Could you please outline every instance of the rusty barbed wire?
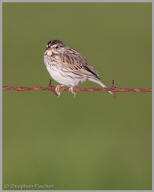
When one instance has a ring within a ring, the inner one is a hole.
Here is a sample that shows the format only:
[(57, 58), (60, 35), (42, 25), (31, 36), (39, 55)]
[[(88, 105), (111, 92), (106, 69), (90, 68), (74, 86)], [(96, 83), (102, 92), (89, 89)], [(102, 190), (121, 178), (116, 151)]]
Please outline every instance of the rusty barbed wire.
[[(115, 100), (116, 98), (116, 92), (152, 92), (152, 88), (142, 89), (144, 88), (119, 88), (115, 87), (114, 82), (114, 80), (112, 80), (112, 84), (111, 88), (86, 88), (74, 87), (74, 91), (79, 92), (87, 92), (104, 91), (111, 91), (113, 92), (113, 96)], [(51, 81), (50, 79), (48, 87), (39, 87), (41, 86), (33, 87), (16, 87), (8, 86), (4, 86), (3, 85), (2, 90), (6, 91), (5, 90), (22, 91), (51, 91), (57, 96), (58, 96), (55, 90), (55, 86), (53, 86), (51, 85)], [(62, 87), (60, 88), (60, 92), (68, 91), (69, 89), (70, 88)]]

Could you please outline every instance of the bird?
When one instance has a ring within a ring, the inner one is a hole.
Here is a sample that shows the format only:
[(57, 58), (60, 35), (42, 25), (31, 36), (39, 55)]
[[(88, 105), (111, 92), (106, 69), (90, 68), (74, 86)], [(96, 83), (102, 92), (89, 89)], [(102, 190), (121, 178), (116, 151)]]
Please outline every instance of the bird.
[[(64, 86), (70, 87), (69, 88), (69, 90), (75, 97), (76, 93), (73, 88), (79, 85), (79, 84), (84, 82), (88, 80), (95, 83), (99, 84), (101, 87), (106, 88), (106, 85), (104, 85), (95, 69), (94, 68), (83, 55), (74, 49), (66, 45), (60, 40), (51, 40), (47, 43), (46, 48), (44, 54), (44, 63), (50, 75), (55, 81), (59, 83), (60, 84), (56, 86), (55, 90), (58, 96), (60, 96), (60, 88)], [(107, 91), (111, 94), (113, 93), (109, 91)]]

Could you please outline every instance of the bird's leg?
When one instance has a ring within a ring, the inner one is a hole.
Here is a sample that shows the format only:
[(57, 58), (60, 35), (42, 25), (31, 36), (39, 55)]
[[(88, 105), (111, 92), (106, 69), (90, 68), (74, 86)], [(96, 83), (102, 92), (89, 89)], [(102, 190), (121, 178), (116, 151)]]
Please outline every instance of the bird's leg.
[(55, 92), (56, 92), (59, 97), (60, 95), (60, 88), (64, 86), (65, 85), (57, 85), (55, 88)]
[(74, 88), (78, 85), (80, 81), (76, 81), (74, 84), (74, 86), (71, 86), (69, 89), (70, 92), (75, 96), (76, 95), (76, 91), (74, 91)]
[(48, 87), (52, 87), (51, 83), (51, 79), (50, 78), (48, 85)]

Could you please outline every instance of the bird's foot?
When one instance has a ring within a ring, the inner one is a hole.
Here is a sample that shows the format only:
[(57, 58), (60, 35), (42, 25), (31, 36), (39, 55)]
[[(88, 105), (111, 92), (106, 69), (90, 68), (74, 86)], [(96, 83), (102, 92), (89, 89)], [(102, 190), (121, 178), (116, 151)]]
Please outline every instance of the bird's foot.
[(60, 91), (61, 87), (65, 86), (63, 85), (58, 85), (55, 87), (55, 91), (58, 97), (59, 95), (60, 97)]
[(73, 86), (69, 88), (69, 91), (75, 96), (76, 95), (76, 91), (74, 90), (75, 86)]

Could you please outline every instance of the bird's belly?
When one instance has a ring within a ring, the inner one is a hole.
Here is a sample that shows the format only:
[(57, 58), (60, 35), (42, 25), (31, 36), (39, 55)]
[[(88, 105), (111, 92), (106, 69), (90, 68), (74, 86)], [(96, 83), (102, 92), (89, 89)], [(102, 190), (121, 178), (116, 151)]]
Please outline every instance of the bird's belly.
[(59, 83), (63, 85), (70, 86), (74, 86), (75, 82), (75, 79), (68, 75), (67, 73), (62, 71), (56, 67), (49, 65), (51, 66), (47, 65), (46, 66), (48, 71), (52, 78)]

